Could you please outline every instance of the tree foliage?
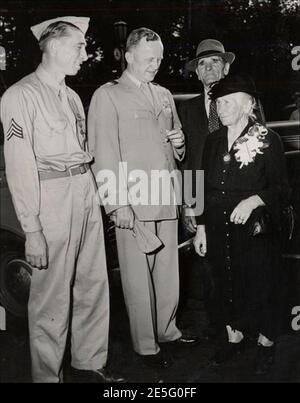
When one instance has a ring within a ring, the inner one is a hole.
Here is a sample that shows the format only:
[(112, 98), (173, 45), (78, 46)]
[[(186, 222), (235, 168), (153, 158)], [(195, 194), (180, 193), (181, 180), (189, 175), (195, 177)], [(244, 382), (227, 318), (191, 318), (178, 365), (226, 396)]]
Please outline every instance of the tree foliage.
[[(0, 44), (6, 48), (7, 58), (7, 70), (5, 74), (6, 81), (10, 84), (35, 69), (40, 59), (40, 53), (29, 27), (41, 21), (62, 15), (82, 15), (92, 17), (87, 37), (89, 58), (78, 75), (70, 81), (87, 103), (94, 90), (104, 82), (120, 75), (120, 64), (114, 59), (113, 50), (119, 44), (114, 32), (114, 22), (121, 20), (128, 22), (128, 31), (141, 26), (146, 26), (155, 30), (161, 35), (165, 48), (165, 56), (157, 80), (174, 91), (200, 91), (199, 82), (194, 74), (187, 74), (184, 68), (185, 62), (194, 57), (198, 43), (204, 38), (215, 38), (222, 41), (226, 49), (234, 52), (237, 57), (232, 67), (233, 70), (242, 70), (252, 74), (263, 93), (263, 99), (268, 113), (277, 116), (283, 105), (290, 102), (292, 92), (299, 89), (299, 74), (291, 69), (291, 49), (296, 45), (300, 45), (299, 31), (300, 9), (300, 0), (149, 0), (143, 1), (131, 0), (86, 0), (72, 1), (44, 0), (43, 2), (25, 1), (0, 2)], [(277, 102), (274, 106), (274, 96)]]

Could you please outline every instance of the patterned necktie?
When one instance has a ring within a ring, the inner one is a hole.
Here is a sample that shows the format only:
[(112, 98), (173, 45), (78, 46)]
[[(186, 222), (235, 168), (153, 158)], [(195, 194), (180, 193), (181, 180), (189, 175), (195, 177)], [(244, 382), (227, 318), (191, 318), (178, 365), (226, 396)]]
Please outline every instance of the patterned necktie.
[(219, 119), (218, 117), (216, 104), (215, 100), (211, 100), (210, 103), (209, 111), (208, 126), (209, 132), (212, 133), (217, 130), (218, 130), (220, 126), (219, 123)]

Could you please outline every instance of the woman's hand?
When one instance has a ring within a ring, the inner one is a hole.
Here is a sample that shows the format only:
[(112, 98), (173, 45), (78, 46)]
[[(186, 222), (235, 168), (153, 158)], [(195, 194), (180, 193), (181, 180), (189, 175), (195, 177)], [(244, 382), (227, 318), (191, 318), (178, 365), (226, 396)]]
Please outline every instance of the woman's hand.
[(203, 257), (206, 255), (207, 249), (206, 234), (204, 225), (198, 225), (197, 227), (197, 231), (193, 242), (196, 253), (200, 256)]
[(231, 214), (230, 219), (230, 221), (236, 224), (245, 224), (250, 216), (253, 210), (260, 206), (264, 205), (264, 203), (261, 198), (257, 195), (255, 195), (243, 200), (236, 206)]

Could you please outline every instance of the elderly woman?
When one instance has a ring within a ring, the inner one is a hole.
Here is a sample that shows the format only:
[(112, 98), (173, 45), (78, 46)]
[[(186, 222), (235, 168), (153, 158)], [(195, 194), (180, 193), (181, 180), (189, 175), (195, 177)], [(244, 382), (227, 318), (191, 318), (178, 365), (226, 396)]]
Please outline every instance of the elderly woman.
[[(280, 211), (287, 201), (289, 192), (284, 155), (281, 140), (277, 134), (256, 122), (254, 113), (256, 90), (255, 85), (249, 76), (238, 74), (223, 79), (211, 89), (211, 99), (216, 101), (218, 114), (224, 127), (208, 137), (205, 145), (203, 165), (205, 180), (205, 202), (203, 215), (197, 218), (197, 230), (194, 242), (195, 251), (201, 256), (207, 255), (212, 265), (216, 284), (216, 300), (218, 308), (218, 319), (224, 330), (227, 340), (222, 352), (236, 352), (243, 343), (244, 334), (256, 335), (260, 360), (258, 370), (264, 371), (261, 367), (266, 365), (274, 350), (273, 345), (276, 334), (276, 307), (278, 303), (275, 297), (281, 266), (280, 261), (279, 221)], [(229, 358), (221, 354), (220, 360)]]

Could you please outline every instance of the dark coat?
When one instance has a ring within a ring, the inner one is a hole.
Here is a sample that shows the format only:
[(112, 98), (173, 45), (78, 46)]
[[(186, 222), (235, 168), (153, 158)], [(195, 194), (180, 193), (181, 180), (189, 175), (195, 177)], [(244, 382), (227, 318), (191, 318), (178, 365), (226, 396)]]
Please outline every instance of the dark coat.
[[(208, 127), (208, 120), (205, 108), (204, 92), (200, 95), (186, 101), (181, 102), (178, 108), (178, 113), (182, 126), (185, 137), (186, 145), (186, 153), (184, 161), (182, 162), (180, 166), (182, 170), (193, 170), (193, 184), (192, 191), (195, 196), (195, 189), (196, 183), (194, 174), (196, 170), (201, 170), (202, 164), (202, 158), (204, 146), (206, 139), (209, 134)], [(187, 193), (192, 194), (190, 190)]]
[[(277, 334), (276, 317), (278, 298), (277, 288), (281, 283), (281, 269), (279, 231), (274, 231), (268, 235), (250, 236), (247, 225), (236, 225), (230, 221), (230, 216), (233, 210), (239, 202), (255, 194), (259, 195), (272, 215), (275, 222), (282, 207), (288, 204), (290, 191), (288, 182), (283, 148), (280, 138), (276, 133), (269, 129), (266, 137), (270, 145), (261, 154), (257, 154), (254, 161), (248, 165), (240, 168), (240, 162), (236, 161), (233, 147), (227, 153), (227, 128), (222, 128), (207, 139), (205, 146), (203, 161), (203, 167), (205, 174), (205, 201), (204, 214), (197, 219), (198, 223), (205, 223), (207, 239), (207, 255), (212, 265), (216, 283), (216, 303), (219, 308), (219, 319), (224, 325), (229, 324), (242, 331), (249, 330), (260, 332), (271, 339)], [(245, 134), (250, 125), (240, 134)]]
[(208, 119), (206, 113), (204, 101), (204, 92), (198, 96), (181, 103), (178, 108), (178, 112), (182, 125), (182, 129), (185, 135), (186, 145), (186, 156), (183, 165), (185, 169), (201, 169), (202, 155), (205, 141), (208, 134)]

